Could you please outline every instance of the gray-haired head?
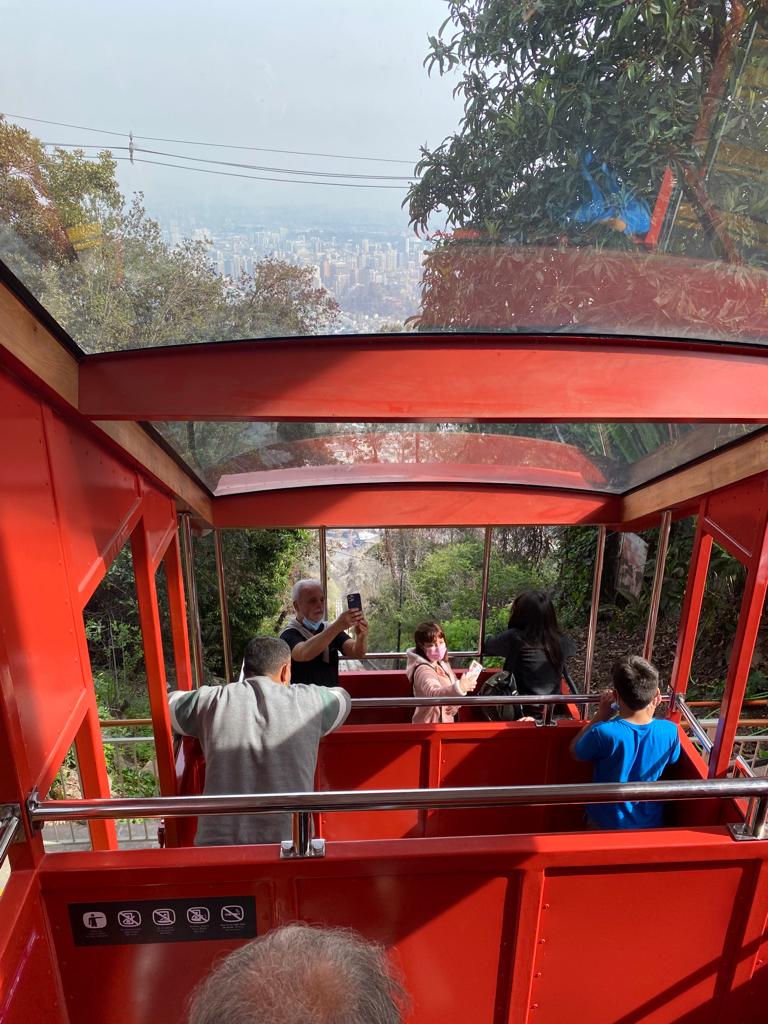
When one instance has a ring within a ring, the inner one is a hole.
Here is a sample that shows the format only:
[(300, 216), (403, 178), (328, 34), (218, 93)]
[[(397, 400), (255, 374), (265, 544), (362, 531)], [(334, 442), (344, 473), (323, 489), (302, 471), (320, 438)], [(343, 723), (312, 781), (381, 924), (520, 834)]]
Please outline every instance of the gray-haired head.
[(188, 1024), (401, 1024), (408, 1001), (383, 948), (367, 941), (353, 931), (294, 924), (276, 929), (236, 950), (219, 963), (193, 994)]
[(270, 636), (258, 636), (251, 639), (245, 647), (243, 671), (246, 677), (258, 675), (274, 676), (278, 675), (283, 665), (290, 660), (291, 656), (290, 648), (284, 640)]
[(294, 605), (299, 601), (303, 590), (309, 587), (318, 587), (322, 590), (322, 582), (318, 579), (307, 578), (299, 580), (294, 583), (292, 590), (291, 598)]

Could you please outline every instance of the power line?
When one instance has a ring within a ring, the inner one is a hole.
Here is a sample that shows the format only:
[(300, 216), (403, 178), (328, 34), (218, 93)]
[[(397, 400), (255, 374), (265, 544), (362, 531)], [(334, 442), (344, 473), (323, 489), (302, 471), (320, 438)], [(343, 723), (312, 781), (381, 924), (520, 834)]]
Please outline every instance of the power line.
[[(217, 148), (221, 148), (292, 155), (308, 156), (334, 159), (405, 164), (413, 167), (415, 160), (371, 157), (355, 155), (317, 152), (289, 150), (233, 144), (219, 143), (146, 136), (133, 135), (133, 139), (141, 139), (149, 141)], [(71, 128), (91, 132), (122, 137), (127, 137), (129, 133), (112, 130), (108, 130), (8, 113), (2, 115), (18, 120)]]
[[(144, 148), (133, 145), (127, 146), (111, 146), (105, 151), (121, 150), (129, 152), (129, 159), (131, 153), (142, 153), (223, 166), (274, 173), (291, 174), (302, 176), (333, 178), (350, 178), (368, 180), (401, 181), (411, 182), (414, 176), (363, 174), (348, 172), (327, 172), (319, 170), (305, 170), (301, 169), (255, 165), (246, 163), (219, 160)], [(99, 148), (98, 145), (65, 143), (43, 143), (45, 147), (82, 149), (93, 148)]]
[(131, 161), (129, 157), (115, 157), (115, 161), (157, 165), (207, 174), (254, 180), (309, 185), (321, 185), (335, 187), (376, 189), (391, 189), (404, 190), (406, 186), (402, 185), (372, 184), (349, 182), (306, 179), (307, 180), (253, 175), (216, 170), (209, 168), (195, 167), (167, 162), (137, 158)]

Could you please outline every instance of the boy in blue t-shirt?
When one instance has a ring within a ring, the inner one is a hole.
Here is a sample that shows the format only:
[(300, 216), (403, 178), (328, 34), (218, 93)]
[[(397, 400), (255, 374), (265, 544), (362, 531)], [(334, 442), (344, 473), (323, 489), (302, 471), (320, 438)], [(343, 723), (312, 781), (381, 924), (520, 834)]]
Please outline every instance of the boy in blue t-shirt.
[[(658, 670), (640, 656), (630, 655), (618, 660), (612, 668), (614, 690), (603, 692), (595, 718), (580, 731), (571, 744), (571, 753), (579, 760), (594, 762), (594, 783), (656, 781), (667, 766), (676, 762), (681, 754), (677, 725), (671, 721), (654, 719), (654, 712), (661, 699)], [(588, 825), (594, 828), (615, 829), (656, 828), (663, 825), (664, 804), (644, 801), (590, 805), (586, 808)], [(618, 701), (618, 715), (614, 717), (614, 701)]]

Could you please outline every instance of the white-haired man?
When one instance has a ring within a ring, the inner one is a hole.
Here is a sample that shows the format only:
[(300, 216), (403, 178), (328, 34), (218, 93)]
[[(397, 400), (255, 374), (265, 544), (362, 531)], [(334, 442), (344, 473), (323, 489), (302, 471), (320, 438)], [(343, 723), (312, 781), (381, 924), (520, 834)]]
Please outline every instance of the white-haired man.
[(312, 926), (296, 923), (277, 928), (238, 948), (217, 963), (210, 974), (199, 986), (192, 997), (188, 1024), (363, 1024), (401, 1024), (408, 1014), (410, 1001), (401, 983), (399, 974), (384, 948), (349, 930)]
[[(360, 610), (352, 609), (343, 612), (332, 622), (324, 622), (325, 596), (321, 583), (313, 579), (303, 579), (294, 584), (292, 593), (294, 616), (280, 635), (291, 649), (293, 682), (338, 687), (339, 672), (338, 665), (340, 658), (361, 659), (366, 655), (368, 624)], [(345, 631), (354, 627), (354, 639)]]

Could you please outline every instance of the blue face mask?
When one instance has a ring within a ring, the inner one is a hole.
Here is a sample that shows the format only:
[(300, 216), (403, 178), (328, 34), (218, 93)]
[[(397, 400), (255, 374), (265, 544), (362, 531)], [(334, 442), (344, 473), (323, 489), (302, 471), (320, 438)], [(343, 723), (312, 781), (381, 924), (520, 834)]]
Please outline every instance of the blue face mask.
[(314, 632), (319, 630), (323, 623), (322, 619), (316, 622), (314, 622), (305, 617), (302, 620), (305, 627), (310, 630)]

